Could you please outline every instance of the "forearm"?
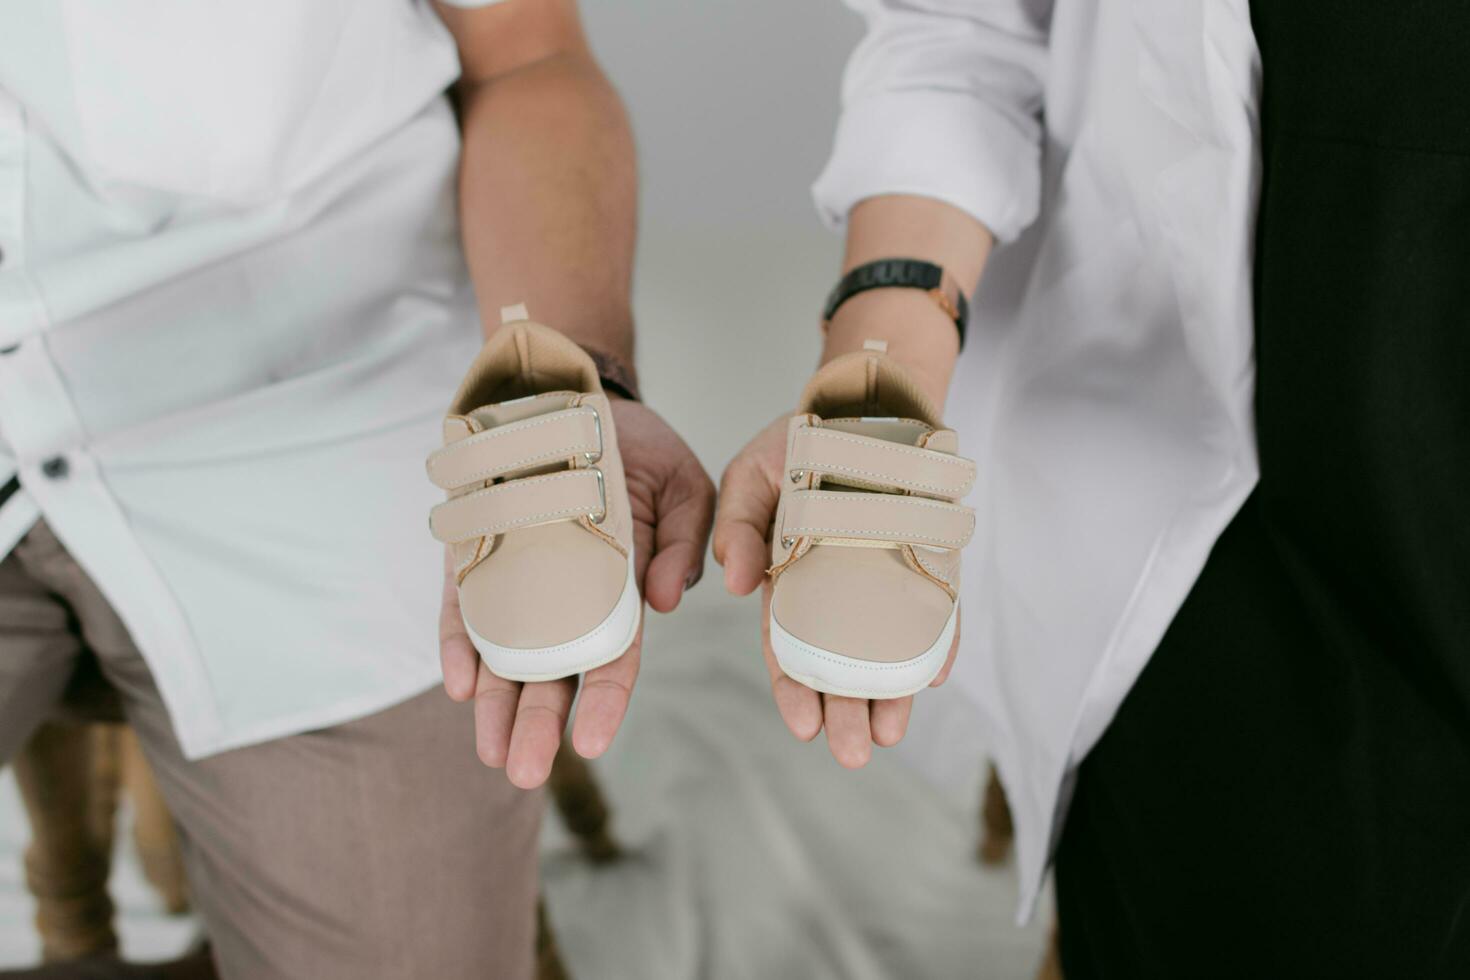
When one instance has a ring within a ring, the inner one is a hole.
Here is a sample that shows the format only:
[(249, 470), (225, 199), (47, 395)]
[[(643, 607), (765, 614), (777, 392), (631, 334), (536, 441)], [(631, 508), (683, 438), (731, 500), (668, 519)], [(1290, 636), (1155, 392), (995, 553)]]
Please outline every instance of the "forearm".
[(461, 88), (464, 140), (460, 179), (460, 202), (465, 250), (487, 335), (498, 327), (500, 307), (524, 301), (535, 318), (552, 325), (578, 343), (632, 363), (634, 335), (630, 299), (636, 216), (636, 166), (633, 139), (621, 101), (591, 56), (583, 49), (553, 54), (492, 78), (464, 83)]
[[(909, 258), (925, 260), (943, 267), (969, 295), (979, 280), (993, 240), (985, 226), (960, 209), (931, 198), (887, 194), (862, 201), (850, 213), (843, 271), (882, 258)], [(867, 339), (887, 341), (889, 355), (907, 367), (937, 404), (942, 406), (959, 349), (956, 325), (929, 295), (916, 289), (874, 289), (851, 298), (842, 305), (829, 323), (822, 357), (823, 363), (837, 356), (860, 348)]]

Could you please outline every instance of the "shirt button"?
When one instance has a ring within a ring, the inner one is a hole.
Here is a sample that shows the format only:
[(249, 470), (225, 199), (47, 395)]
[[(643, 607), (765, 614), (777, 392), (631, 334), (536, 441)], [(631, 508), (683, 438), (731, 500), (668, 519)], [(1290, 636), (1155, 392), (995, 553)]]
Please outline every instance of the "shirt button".
[(41, 466), (42, 474), (51, 480), (59, 480), (65, 478), (69, 472), (69, 462), (65, 457), (56, 456), (44, 460)]

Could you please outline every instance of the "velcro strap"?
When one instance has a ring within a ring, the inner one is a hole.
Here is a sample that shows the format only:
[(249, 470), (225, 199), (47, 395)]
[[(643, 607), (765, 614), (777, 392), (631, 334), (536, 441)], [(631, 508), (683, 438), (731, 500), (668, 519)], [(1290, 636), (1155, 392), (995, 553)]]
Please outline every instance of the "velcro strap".
[(600, 521), (606, 513), (605, 489), (600, 469), (586, 468), (510, 481), (454, 498), (438, 505), (430, 513), (430, 529), (435, 538), (446, 543), (457, 543), (500, 534), (532, 526), (588, 515)]
[(807, 490), (793, 492), (788, 497), (781, 531), (783, 538), (820, 537), (883, 541), (951, 549), (960, 548), (969, 541), (974, 531), (975, 519), (973, 509), (961, 505), (918, 497), (872, 493)]
[(815, 427), (804, 427), (796, 430), (787, 466), (789, 471), (806, 471), (845, 477), (880, 486), (898, 488), (953, 498), (965, 496), (975, 481), (975, 464), (963, 457), (842, 431)]
[(596, 457), (602, 450), (600, 423), (594, 408), (582, 407), (554, 412), (495, 427), (449, 444), (429, 455), (426, 466), (430, 480), (442, 489), (454, 489), (584, 454)]

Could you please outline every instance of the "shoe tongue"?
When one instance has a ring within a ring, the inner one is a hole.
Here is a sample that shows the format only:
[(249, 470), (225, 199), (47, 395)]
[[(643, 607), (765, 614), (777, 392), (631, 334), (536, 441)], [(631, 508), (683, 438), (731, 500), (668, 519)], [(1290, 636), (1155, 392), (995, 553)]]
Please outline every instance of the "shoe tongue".
[(570, 340), (547, 327), (528, 321), (520, 321), (504, 325), (493, 334), (476, 357), (450, 406), (449, 414), (471, 416), (483, 406), (505, 405), (520, 401), (523, 396), (579, 391), (588, 393), (601, 391), (597, 370), (590, 356)]
[[(867, 348), (832, 359), (814, 376), (803, 393), (800, 411), (819, 417), (822, 428), (835, 429), (899, 444), (927, 446), (931, 436), (943, 427), (937, 410), (910, 376), (880, 349)], [(891, 493), (899, 492), (899, 488), (825, 474), (821, 479), (821, 486)]]
[(861, 417), (822, 420), (822, 427), (907, 445), (921, 445), (925, 437), (936, 430), (921, 420), (890, 417)]
[(570, 391), (556, 391), (515, 399), (474, 409), (467, 414), (482, 431), (525, 419), (558, 411), (573, 407), (574, 402), (581, 397), (578, 393)]

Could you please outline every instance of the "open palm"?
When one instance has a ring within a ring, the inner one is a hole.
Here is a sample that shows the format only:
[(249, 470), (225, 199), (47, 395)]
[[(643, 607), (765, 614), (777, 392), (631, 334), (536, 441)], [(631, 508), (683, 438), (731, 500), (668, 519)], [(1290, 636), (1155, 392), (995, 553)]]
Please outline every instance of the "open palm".
[[(785, 459), (788, 416), (782, 416), (755, 436), (728, 466), (722, 478), (714, 539), (714, 555), (724, 568), (726, 587), (732, 594), (744, 596), (763, 586), (762, 636), (764, 658), (771, 677), (772, 693), (783, 720), (796, 737), (807, 742), (826, 728), (830, 751), (840, 764), (854, 769), (870, 761), (873, 745), (890, 746), (900, 741), (906, 732), (913, 699), (869, 700), (818, 693), (785, 675), (773, 654), (769, 634), (771, 584), (766, 572), (770, 554), (769, 532), (778, 506)], [(931, 686), (939, 686), (949, 675), (958, 645), (958, 630), (946, 662)]]
[[(659, 415), (640, 403), (616, 399), (612, 403), (634, 524), (636, 574), (645, 603), (658, 612), (671, 612), (679, 603), (684, 591), (701, 576), (714, 505), (714, 486), (690, 448)], [(465, 631), (448, 554), (440, 626), (441, 657), (446, 691), (456, 701), (474, 700), (477, 754), (486, 765), (505, 769), (512, 784), (531, 789), (545, 782), (579, 691), (578, 678), (526, 683), (504, 680), (485, 668)], [(582, 679), (571, 740), (574, 748), (586, 758), (596, 758), (608, 749), (627, 711), (640, 666), (642, 629), (622, 657), (588, 672)]]

